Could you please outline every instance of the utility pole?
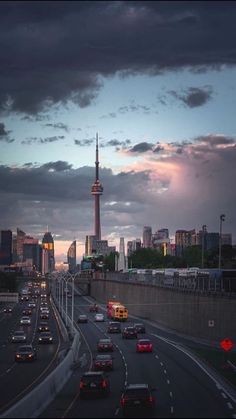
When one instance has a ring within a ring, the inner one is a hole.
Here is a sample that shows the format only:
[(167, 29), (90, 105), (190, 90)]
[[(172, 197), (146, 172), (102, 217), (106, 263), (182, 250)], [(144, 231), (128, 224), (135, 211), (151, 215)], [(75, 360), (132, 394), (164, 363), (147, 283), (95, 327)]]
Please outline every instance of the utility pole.
[(202, 257), (201, 266), (203, 270), (204, 268), (204, 253), (205, 243), (205, 239), (206, 227), (208, 226), (204, 225), (202, 227)]
[(225, 216), (226, 215), (222, 214), (220, 216), (220, 225), (219, 240), (219, 265), (218, 267), (220, 271), (221, 268), (221, 253), (222, 237), (222, 222), (225, 221)]

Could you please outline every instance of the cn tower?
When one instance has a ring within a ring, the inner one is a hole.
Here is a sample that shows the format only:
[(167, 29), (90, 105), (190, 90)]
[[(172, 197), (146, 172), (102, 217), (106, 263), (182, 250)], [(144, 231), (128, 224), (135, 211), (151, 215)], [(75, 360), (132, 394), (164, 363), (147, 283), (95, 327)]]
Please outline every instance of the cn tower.
[(96, 170), (95, 175), (95, 181), (92, 186), (91, 190), (91, 194), (94, 195), (95, 211), (95, 234), (96, 240), (101, 240), (101, 234), (100, 213), (100, 196), (103, 192), (103, 188), (100, 182), (99, 177), (99, 168), (98, 147), (98, 134), (96, 134), (96, 157), (95, 166)]

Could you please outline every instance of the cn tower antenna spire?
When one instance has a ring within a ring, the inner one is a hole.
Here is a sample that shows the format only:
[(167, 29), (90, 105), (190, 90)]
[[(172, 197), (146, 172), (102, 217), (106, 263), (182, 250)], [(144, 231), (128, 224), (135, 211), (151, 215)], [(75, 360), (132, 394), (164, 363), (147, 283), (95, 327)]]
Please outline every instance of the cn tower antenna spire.
[(93, 184), (91, 189), (91, 193), (94, 197), (94, 209), (95, 213), (94, 231), (96, 239), (97, 240), (101, 240), (101, 234), (100, 213), (100, 196), (103, 192), (103, 188), (100, 182), (99, 177), (99, 165), (98, 144), (98, 133), (96, 133), (96, 151), (95, 172), (95, 181)]
[(98, 147), (98, 133), (96, 133), (96, 163), (95, 161), (96, 169), (96, 180), (99, 180), (99, 162)]

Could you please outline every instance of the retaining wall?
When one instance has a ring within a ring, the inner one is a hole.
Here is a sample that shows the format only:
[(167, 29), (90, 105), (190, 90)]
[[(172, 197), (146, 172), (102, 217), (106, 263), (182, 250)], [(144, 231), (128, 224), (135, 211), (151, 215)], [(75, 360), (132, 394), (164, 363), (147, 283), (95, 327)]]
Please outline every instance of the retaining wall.
[(113, 298), (120, 301), (127, 306), (129, 313), (147, 319), (154, 321), (163, 326), (188, 335), (204, 338), (211, 340), (218, 340), (228, 336), (236, 340), (236, 300), (222, 296), (198, 294), (171, 289), (158, 287), (153, 285), (146, 285), (142, 283), (130, 283), (119, 281), (114, 281), (107, 279), (102, 280), (91, 281), (91, 296), (104, 303)]

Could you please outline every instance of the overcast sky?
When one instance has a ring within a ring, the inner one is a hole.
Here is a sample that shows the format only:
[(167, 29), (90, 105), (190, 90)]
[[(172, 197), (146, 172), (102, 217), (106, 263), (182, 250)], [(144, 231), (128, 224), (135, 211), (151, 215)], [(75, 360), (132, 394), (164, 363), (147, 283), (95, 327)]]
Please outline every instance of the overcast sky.
[(177, 229), (200, 229), (205, 223), (209, 232), (219, 230), (219, 214), (226, 214), (223, 232), (232, 234), (236, 244), (236, 201), (235, 197), (236, 163), (236, 3), (224, 1), (173, 1), (157, 1), (47, 2), (1, 1), (0, 6), (0, 206), (0, 229), (21, 229), (41, 240), (47, 226), (54, 236), (57, 260), (63, 260), (70, 244), (74, 239), (78, 239), (78, 251), (80, 255), (84, 252), (85, 235), (94, 233), (93, 198), (90, 193), (95, 174), (95, 136), (99, 133), (100, 177), (104, 190), (101, 200), (102, 238), (109, 240), (110, 245), (117, 245), (121, 236), (128, 240), (142, 237), (143, 225), (151, 225), (154, 232), (161, 228), (168, 228), (172, 237)]

